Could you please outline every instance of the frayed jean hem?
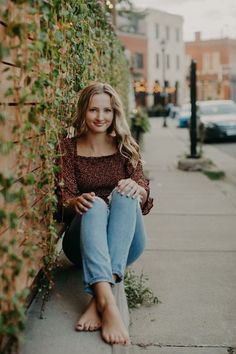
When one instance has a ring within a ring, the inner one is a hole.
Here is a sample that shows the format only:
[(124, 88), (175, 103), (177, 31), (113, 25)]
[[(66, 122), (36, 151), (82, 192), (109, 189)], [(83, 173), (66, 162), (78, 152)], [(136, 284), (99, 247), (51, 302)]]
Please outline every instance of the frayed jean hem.
[(120, 283), (124, 278), (124, 274), (122, 273), (118, 270), (116, 271), (114, 268), (112, 271), (112, 275), (113, 274), (117, 276), (116, 283)]
[(116, 284), (115, 283), (113, 279), (112, 280), (109, 278), (101, 277), (97, 277), (99, 278), (95, 278), (90, 281), (88, 285), (87, 283), (84, 287), (84, 291), (89, 294), (93, 296), (94, 294), (94, 290), (92, 288), (93, 285), (99, 282), (105, 282), (109, 283), (112, 287)]

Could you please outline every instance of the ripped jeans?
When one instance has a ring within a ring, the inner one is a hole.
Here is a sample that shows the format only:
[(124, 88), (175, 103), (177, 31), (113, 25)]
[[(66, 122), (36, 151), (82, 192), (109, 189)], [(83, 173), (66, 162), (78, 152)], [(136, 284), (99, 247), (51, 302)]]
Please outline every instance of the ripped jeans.
[(98, 282), (105, 281), (114, 285), (114, 280), (112, 275), (116, 273), (119, 282), (123, 279), (126, 266), (134, 262), (141, 254), (144, 250), (146, 241), (146, 236), (141, 209), (137, 198), (134, 199), (121, 194), (114, 190), (111, 195), (111, 199), (109, 207), (100, 197), (95, 197), (92, 208), (88, 209), (82, 216), (77, 214), (66, 231), (63, 240), (63, 249), (68, 259), (78, 266), (83, 269), (84, 291), (93, 295), (92, 285)]

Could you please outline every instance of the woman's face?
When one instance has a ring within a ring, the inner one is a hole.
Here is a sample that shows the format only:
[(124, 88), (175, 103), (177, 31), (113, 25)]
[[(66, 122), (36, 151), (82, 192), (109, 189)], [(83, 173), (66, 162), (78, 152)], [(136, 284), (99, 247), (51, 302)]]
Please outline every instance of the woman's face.
[(88, 130), (93, 133), (105, 133), (112, 123), (113, 119), (113, 114), (114, 114), (113, 110), (111, 106), (111, 100), (109, 95), (105, 93), (100, 93), (102, 94), (95, 94), (91, 99), (88, 108), (87, 108), (85, 120)]

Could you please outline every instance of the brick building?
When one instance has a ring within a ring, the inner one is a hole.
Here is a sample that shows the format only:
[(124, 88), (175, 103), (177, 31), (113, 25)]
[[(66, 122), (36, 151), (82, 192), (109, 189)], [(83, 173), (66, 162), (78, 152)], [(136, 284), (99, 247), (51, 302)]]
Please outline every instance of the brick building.
[(144, 9), (144, 17), (135, 18), (135, 15), (131, 21), (118, 16), (117, 21), (118, 35), (126, 48), (134, 81), (136, 100), (137, 104), (139, 104), (151, 107), (164, 102), (172, 102), (176, 104), (181, 104), (183, 100), (183, 94), (185, 75), (185, 57), (183, 37), (183, 19), (181, 16), (168, 13), (154, 9)]
[(186, 42), (186, 55), (187, 71), (186, 76), (188, 76), (188, 70), (191, 59), (195, 59), (197, 62), (197, 78), (198, 79), (197, 88), (198, 100), (219, 99), (231, 99), (236, 101), (236, 40), (225, 38), (218, 39), (202, 40), (200, 32), (195, 32), (195, 40), (190, 42)]
[(139, 105), (146, 106), (146, 97), (145, 93), (147, 90), (147, 39), (145, 35), (140, 33), (127, 33), (120, 32), (119, 37), (124, 45), (126, 49), (126, 54), (129, 61), (131, 73), (134, 81), (136, 97), (136, 103)]

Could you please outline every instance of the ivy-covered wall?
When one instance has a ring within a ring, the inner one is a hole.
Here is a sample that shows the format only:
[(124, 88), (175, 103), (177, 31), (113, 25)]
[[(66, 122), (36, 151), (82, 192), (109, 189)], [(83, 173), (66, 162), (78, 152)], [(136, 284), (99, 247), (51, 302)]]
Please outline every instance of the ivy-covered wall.
[(55, 248), (58, 236), (53, 215), (56, 205), (56, 199), (54, 194), (55, 154), (55, 147), (59, 139), (67, 132), (74, 115), (78, 91), (93, 80), (105, 81), (114, 86), (121, 95), (127, 108), (128, 86), (128, 69), (122, 47), (111, 26), (109, 10), (102, 1), (92, 0), (0, 0), (0, 68), (1, 76), (0, 99), (0, 275), (0, 352), (4, 352), (4, 347), (9, 338), (17, 339), (24, 326), (26, 300), (32, 281), (39, 270), (42, 268), (52, 287), (51, 272), (54, 266), (56, 257)]

